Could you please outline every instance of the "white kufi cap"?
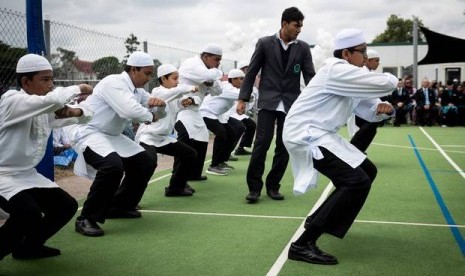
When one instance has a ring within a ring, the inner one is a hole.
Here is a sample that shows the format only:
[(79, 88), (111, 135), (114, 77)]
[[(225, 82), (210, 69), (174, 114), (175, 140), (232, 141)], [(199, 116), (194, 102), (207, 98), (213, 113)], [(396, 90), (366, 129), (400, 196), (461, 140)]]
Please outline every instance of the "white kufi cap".
[(17, 64), (16, 71), (16, 73), (24, 73), (41, 71), (48, 70), (53, 70), (51, 65), (48, 60), (44, 57), (36, 54), (26, 54), (20, 58)]
[(129, 57), (127, 61), (127, 65), (137, 67), (139, 67), (154, 66), (154, 63), (150, 55), (144, 52), (140, 51), (135, 51), (137, 52), (133, 52)]
[(344, 29), (337, 34), (334, 39), (334, 50), (338, 50), (350, 48), (361, 44), (366, 43), (366, 41), (364, 35), (362, 31), (357, 29)]
[(157, 69), (157, 76), (160, 77), (170, 74), (177, 71), (177, 68), (171, 64), (162, 64), (164, 65), (160, 65)]
[(223, 52), (223, 51), (220, 45), (213, 43), (208, 43), (204, 48), (202, 52), (216, 55), (222, 56)]
[(238, 69), (233, 69), (231, 70), (230, 70), (228, 74), (228, 78), (235, 78), (244, 77), (245, 75), (242, 70)]
[(239, 69), (243, 69), (241, 68), (247, 67), (249, 66), (249, 62), (245, 60), (242, 60), (238, 62), (237, 67)]
[(367, 52), (367, 57), (368, 59), (379, 58), (380, 56), (378, 52), (374, 50), (370, 49), (368, 49)]

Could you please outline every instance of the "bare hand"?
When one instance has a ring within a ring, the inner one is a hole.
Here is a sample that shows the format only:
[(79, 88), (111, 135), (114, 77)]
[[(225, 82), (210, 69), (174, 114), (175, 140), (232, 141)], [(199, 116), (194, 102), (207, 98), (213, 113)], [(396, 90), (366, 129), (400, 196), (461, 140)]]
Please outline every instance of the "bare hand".
[(199, 91), (199, 88), (197, 86), (193, 86), (191, 92), (193, 92), (194, 93)]
[(56, 116), (57, 119), (60, 119), (74, 117), (78, 117), (82, 116), (83, 112), (80, 108), (73, 108), (65, 105), (64, 107), (54, 112)]
[(192, 99), (188, 98), (186, 99), (185, 99), (181, 101), (181, 105), (184, 107), (186, 107), (192, 104), (193, 103)]
[(387, 103), (379, 103), (376, 111), (377, 115), (382, 114), (388, 114), (388, 115), (393, 113), (394, 112), (394, 108), (389, 104)]
[(161, 107), (166, 106), (165, 100), (164, 102), (162, 99), (153, 97), (150, 97), (148, 101), (148, 105), (150, 108), (157, 107)]
[(82, 94), (91, 94), (93, 90), (93, 87), (91, 85), (85, 84), (79, 84), (78, 86)]
[(237, 114), (241, 115), (245, 113), (245, 109), (246, 105), (244, 101), (242, 100), (238, 100), (237, 104), (236, 109)]

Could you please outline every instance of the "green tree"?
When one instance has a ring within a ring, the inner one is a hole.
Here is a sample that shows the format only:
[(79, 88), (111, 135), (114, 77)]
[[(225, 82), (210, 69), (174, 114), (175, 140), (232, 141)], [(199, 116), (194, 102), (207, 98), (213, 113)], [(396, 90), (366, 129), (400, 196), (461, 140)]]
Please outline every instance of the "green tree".
[(64, 79), (68, 80), (74, 78), (71, 76), (73, 68), (73, 62), (79, 59), (74, 51), (69, 50), (59, 47), (57, 49), (58, 53), (50, 55), (50, 62), (54, 70), (54, 79)]
[[(424, 26), (421, 20), (415, 16), (411, 19), (403, 19), (396, 15), (391, 14), (387, 21), (387, 26), (386, 30), (382, 33), (376, 36), (372, 43), (413, 43), (413, 24), (414, 20), (417, 20), (419, 26), (417, 27)], [(420, 34), (418, 37), (418, 43), (425, 42), (424, 36)]]
[(23, 48), (16, 48), (6, 44), (2, 41), (0, 41), (0, 95), (7, 90), (12, 86), (15, 86), (16, 78), (16, 65), (20, 57), (27, 53), (27, 49)]
[(126, 64), (127, 60), (127, 59), (130, 55), (132, 53), (138, 50), (138, 45), (140, 45), (140, 43), (135, 35), (131, 33), (125, 42), (126, 51), (127, 55), (125, 56), (123, 60), (123, 64)]
[(93, 62), (92, 66), (92, 70), (96, 73), (99, 80), (111, 74), (116, 74), (121, 73), (122, 70), (121, 65), (117, 57), (112, 56), (108, 56), (99, 59)]

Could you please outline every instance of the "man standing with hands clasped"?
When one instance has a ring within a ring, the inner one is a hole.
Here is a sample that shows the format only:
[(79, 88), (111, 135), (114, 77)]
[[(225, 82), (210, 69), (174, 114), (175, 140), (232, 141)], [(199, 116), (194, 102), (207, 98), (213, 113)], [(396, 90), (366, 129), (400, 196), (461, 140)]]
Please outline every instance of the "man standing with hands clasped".
[(301, 94), (290, 109), (284, 125), (283, 140), (289, 152), (294, 178), (294, 194), (304, 194), (308, 188), (316, 186), (318, 172), (328, 177), (336, 188), (316, 211), (306, 219), (304, 232), (290, 247), (288, 255), (289, 259), (318, 264), (338, 264), (337, 258), (322, 251), (317, 247), (316, 242), (324, 232), (342, 239), (349, 229), (364, 204), (377, 173), (375, 165), (358, 149), (340, 136), (338, 132), (352, 113), (363, 115), (362, 117), (371, 122), (383, 120), (395, 111), (390, 104), (376, 101), (370, 106), (368, 101), (359, 104), (362, 99), (375, 99), (389, 94), (396, 88), (398, 80), (393, 74), (370, 72), (362, 68), (366, 54), (366, 41), (362, 32), (356, 29), (346, 29), (336, 35), (334, 41), (334, 57), (327, 59), (322, 67)]
[(281, 21), (281, 28), (276, 34), (259, 39), (249, 65), (249, 69), (240, 90), (237, 107), (237, 114), (244, 114), (246, 103), (250, 100), (256, 76), (261, 69), (261, 77), (259, 85), (258, 109), (256, 137), (247, 173), (247, 182), (249, 189), (249, 193), (245, 199), (250, 203), (258, 202), (264, 182), (262, 178), (265, 166), (266, 155), (273, 138), (275, 125), (277, 126), (276, 135), (276, 146), (272, 167), (266, 178), (267, 195), (273, 200), (283, 200), (284, 196), (279, 192), (281, 180), (287, 167), (289, 156), (282, 141), (282, 131), (287, 112), (300, 93), (300, 80), (302, 74), (306, 85), (315, 74), (309, 45), (305, 42), (297, 39), (303, 25), (304, 16), (298, 8), (292, 7), (283, 10)]

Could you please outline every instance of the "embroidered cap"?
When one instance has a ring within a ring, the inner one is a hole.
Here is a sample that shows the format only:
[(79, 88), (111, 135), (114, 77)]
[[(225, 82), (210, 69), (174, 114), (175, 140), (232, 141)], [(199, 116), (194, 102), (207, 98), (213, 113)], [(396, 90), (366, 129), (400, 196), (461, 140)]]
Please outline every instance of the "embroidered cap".
[(370, 49), (368, 49), (367, 52), (367, 57), (368, 59), (379, 58), (380, 56), (378, 52), (374, 50)]
[(213, 43), (208, 43), (204, 48), (202, 52), (217, 55), (222, 56), (223, 52), (223, 51), (220, 45)]
[(174, 66), (170, 64), (162, 64), (164, 65), (160, 65), (157, 69), (157, 76), (160, 77), (170, 74), (177, 71), (177, 68)]
[(16, 73), (24, 73), (41, 71), (48, 70), (53, 70), (51, 65), (48, 60), (44, 57), (36, 54), (26, 54), (19, 59), (16, 68)]
[(249, 66), (249, 62), (245, 60), (242, 60), (238, 62), (237, 67), (239, 69), (244, 69), (242, 68), (247, 67)]
[(129, 57), (127, 61), (127, 65), (137, 67), (139, 67), (154, 66), (154, 63), (150, 55), (144, 52), (140, 51), (135, 51), (137, 52), (133, 52)]
[(334, 50), (338, 50), (350, 48), (367, 42), (362, 31), (357, 29), (344, 29), (341, 31), (335, 36), (334, 41)]
[(245, 75), (242, 70), (238, 69), (233, 69), (231, 70), (230, 70), (228, 74), (228, 78), (232, 78), (231, 79), (235, 78), (244, 77)]

